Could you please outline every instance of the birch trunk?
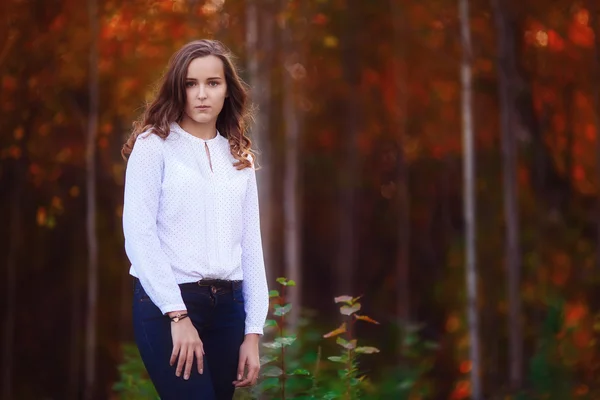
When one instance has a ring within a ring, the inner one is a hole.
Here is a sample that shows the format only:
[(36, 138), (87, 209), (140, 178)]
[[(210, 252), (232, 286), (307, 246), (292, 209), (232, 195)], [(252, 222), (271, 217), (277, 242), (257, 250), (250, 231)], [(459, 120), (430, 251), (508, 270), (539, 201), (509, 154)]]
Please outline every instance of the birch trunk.
[(96, 375), (96, 326), (98, 279), (98, 242), (96, 230), (96, 165), (95, 161), (98, 113), (99, 84), (98, 67), (98, 38), (99, 28), (97, 0), (87, 0), (90, 28), (89, 79), (89, 109), (86, 142), (86, 232), (88, 255), (87, 300), (86, 321), (85, 362), (85, 399), (89, 400), (94, 398)]
[(480, 372), (480, 347), (478, 313), (477, 300), (478, 300), (477, 283), (476, 254), (476, 201), (474, 167), (475, 162), (474, 149), (474, 138), (472, 96), (472, 51), (468, 0), (459, 0), (460, 29), (462, 45), (461, 77), (462, 89), (462, 120), (464, 159), (463, 169), (464, 177), (464, 209), (466, 228), (466, 275), (467, 297), (467, 311), (470, 341), (471, 377), (471, 395), (473, 400), (482, 400), (482, 392)]

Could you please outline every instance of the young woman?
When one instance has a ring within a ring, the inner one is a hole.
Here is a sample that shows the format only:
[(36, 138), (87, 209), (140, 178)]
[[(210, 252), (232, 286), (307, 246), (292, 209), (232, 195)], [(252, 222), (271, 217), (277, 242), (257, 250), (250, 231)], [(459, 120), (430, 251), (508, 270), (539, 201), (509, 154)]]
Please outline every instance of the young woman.
[(231, 399), (236, 387), (250, 386), (256, 382), (259, 369), (258, 344), (268, 309), (268, 295), (260, 233), (258, 196), (251, 143), (245, 132), (248, 115), (247, 92), (233, 65), (229, 51), (218, 41), (198, 40), (187, 44), (172, 57), (156, 98), (148, 107), (123, 148), (123, 157), (128, 156), (125, 185), (123, 219), (126, 252), (131, 264), (130, 273), (134, 278), (133, 322), (136, 342), (150, 377), (162, 399)]

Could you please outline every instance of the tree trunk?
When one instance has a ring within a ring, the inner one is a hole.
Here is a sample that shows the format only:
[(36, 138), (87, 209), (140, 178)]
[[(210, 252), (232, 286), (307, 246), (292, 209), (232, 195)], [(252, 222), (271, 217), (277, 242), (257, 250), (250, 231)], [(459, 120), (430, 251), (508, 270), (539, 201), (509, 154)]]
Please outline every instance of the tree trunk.
[(398, 193), (397, 200), (399, 212), (398, 241), (398, 247), (396, 259), (396, 276), (397, 302), (396, 311), (401, 322), (407, 322), (410, 318), (410, 287), (409, 283), (410, 273), (410, 212), (408, 175), (403, 143), (406, 135), (407, 117), (408, 117), (407, 104), (408, 93), (407, 84), (408, 75), (406, 65), (407, 61), (406, 48), (407, 37), (405, 28), (408, 24), (396, 0), (390, 0), (393, 27), (394, 67), (394, 80), (398, 107), (392, 115), (393, 126), (397, 136), (398, 149), (397, 176), (397, 183)]
[[(594, 110), (596, 133), (596, 179), (600, 181), (600, 25), (600, 7), (596, 0), (588, 0), (587, 4), (590, 15), (590, 26), (594, 33), (594, 60), (592, 76), (592, 86), (594, 105)], [(596, 263), (596, 270), (600, 272), (600, 191), (598, 191), (598, 198), (596, 208), (597, 230)]]
[(492, 0), (492, 5), (496, 27), (498, 47), (497, 69), (498, 73), (498, 87), (501, 118), (501, 133), (503, 168), (505, 232), (505, 257), (507, 276), (508, 328), (509, 354), (509, 382), (512, 390), (517, 390), (521, 388), (523, 371), (523, 351), (522, 318), (520, 295), (521, 271), (521, 258), (519, 240), (518, 197), (517, 172), (518, 167), (513, 104), (514, 100), (514, 94), (511, 77), (516, 67), (514, 60), (515, 54), (513, 33), (508, 23), (506, 5), (498, 0)]
[(4, 323), (4, 327), (2, 366), (3, 375), (2, 380), (2, 399), (11, 399), (14, 397), (12, 384), (13, 380), (13, 363), (16, 316), (16, 286), (17, 264), (21, 247), (22, 227), (22, 220), (23, 188), (25, 183), (27, 166), (25, 160), (22, 155), (19, 159), (14, 161), (12, 192), (10, 220), (10, 235), (6, 266), (6, 310)]
[(346, 19), (341, 37), (342, 69), (344, 83), (349, 92), (345, 100), (345, 122), (343, 126), (344, 133), (343, 146), (343, 162), (339, 172), (340, 182), (339, 192), (340, 196), (340, 208), (338, 261), (335, 275), (336, 295), (354, 295), (354, 279), (357, 262), (357, 247), (355, 219), (356, 209), (356, 183), (359, 179), (358, 164), (358, 142), (359, 122), (358, 118), (359, 80), (359, 69), (358, 62), (359, 56), (356, 51), (356, 32), (358, 7), (360, 3), (346, 0)]
[(260, 171), (257, 175), (257, 181), (261, 214), (261, 231), (264, 257), (268, 276), (274, 276), (273, 226), (272, 173), (273, 159), (271, 153), (270, 108), (269, 100), (270, 88), (271, 55), (273, 48), (273, 15), (263, 15), (257, 5), (258, 0), (247, 0), (246, 5), (246, 29), (248, 78), (251, 89), (251, 97), (253, 104), (257, 109), (254, 124), (251, 129), (251, 138), (259, 154), (258, 164), (260, 165)]
[(477, 299), (478, 301), (477, 282), (476, 255), (476, 201), (474, 167), (475, 160), (474, 149), (474, 137), (472, 99), (472, 53), (469, 12), (469, 5), (468, 0), (459, 0), (459, 11), (462, 47), (461, 75), (462, 91), (462, 117), (464, 160), (463, 168), (464, 178), (464, 209), (466, 228), (466, 275), (467, 297), (467, 311), (470, 341), (471, 377), (471, 395), (473, 400), (482, 400), (480, 357), (480, 344)]
[[(288, 292), (289, 300), (293, 305), (288, 321), (290, 331), (296, 331), (301, 305), (301, 296), (302, 279), (300, 259), (301, 227), (298, 204), (299, 196), (299, 165), (298, 161), (300, 126), (300, 118), (296, 102), (296, 86), (295, 79), (297, 79), (295, 68), (299, 67), (299, 54), (292, 27), (293, 22), (289, 16), (285, 21), (282, 38), (283, 50), (283, 117), (285, 133), (285, 145), (283, 195), (284, 221), (284, 265), (286, 277), (295, 281), (298, 286)], [(282, 0), (282, 11), (285, 16), (289, 0)]]
[(96, 230), (96, 165), (95, 161), (98, 118), (99, 86), (98, 61), (98, 38), (99, 28), (97, 0), (88, 0), (88, 12), (90, 27), (89, 80), (89, 110), (86, 143), (86, 230), (88, 257), (87, 299), (86, 322), (85, 369), (85, 400), (94, 399), (96, 371), (96, 324), (98, 280), (98, 242)]

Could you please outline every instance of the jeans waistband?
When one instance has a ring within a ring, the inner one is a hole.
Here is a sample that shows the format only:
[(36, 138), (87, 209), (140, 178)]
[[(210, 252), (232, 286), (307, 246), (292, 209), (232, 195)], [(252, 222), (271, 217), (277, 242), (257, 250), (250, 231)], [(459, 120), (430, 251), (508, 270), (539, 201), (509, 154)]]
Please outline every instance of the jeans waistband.
[[(180, 287), (185, 287), (189, 288), (194, 287), (206, 287), (210, 288), (213, 292), (218, 289), (225, 290), (230, 290), (232, 291), (243, 288), (242, 287), (243, 280), (233, 280), (211, 279), (203, 279), (196, 282), (192, 282), (179, 284)], [(136, 283), (141, 283), (137, 277), (133, 277), (133, 282), (134, 288)]]
[(194, 282), (180, 284), (180, 286), (194, 286), (214, 288), (215, 289), (234, 290), (242, 288), (243, 280), (233, 280), (211, 279), (204, 279)]

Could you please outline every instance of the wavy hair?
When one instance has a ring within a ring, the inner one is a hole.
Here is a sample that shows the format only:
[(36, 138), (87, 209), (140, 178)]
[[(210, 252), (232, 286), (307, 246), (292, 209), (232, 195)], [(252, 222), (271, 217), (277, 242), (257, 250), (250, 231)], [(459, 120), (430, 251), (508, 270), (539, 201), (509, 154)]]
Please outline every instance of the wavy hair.
[(245, 132), (252, 118), (251, 111), (248, 105), (248, 87), (240, 77), (233, 61), (233, 55), (220, 41), (204, 39), (187, 43), (171, 57), (166, 72), (160, 82), (156, 98), (148, 104), (140, 118), (133, 123), (133, 131), (122, 147), (121, 154), (125, 160), (130, 155), (137, 138), (143, 132), (150, 131), (164, 139), (170, 134), (170, 122), (180, 123), (184, 114), (186, 99), (186, 90), (185, 85), (189, 64), (196, 58), (212, 55), (221, 59), (223, 63), (228, 95), (225, 99), (223, 107), (217, 118), (216, 128), (229, 142), (231, 154), (238, 161), (233, 165), (238, 169), (243, 169), (252, 166), (255, 155), (251, 148), (252, 142)]

